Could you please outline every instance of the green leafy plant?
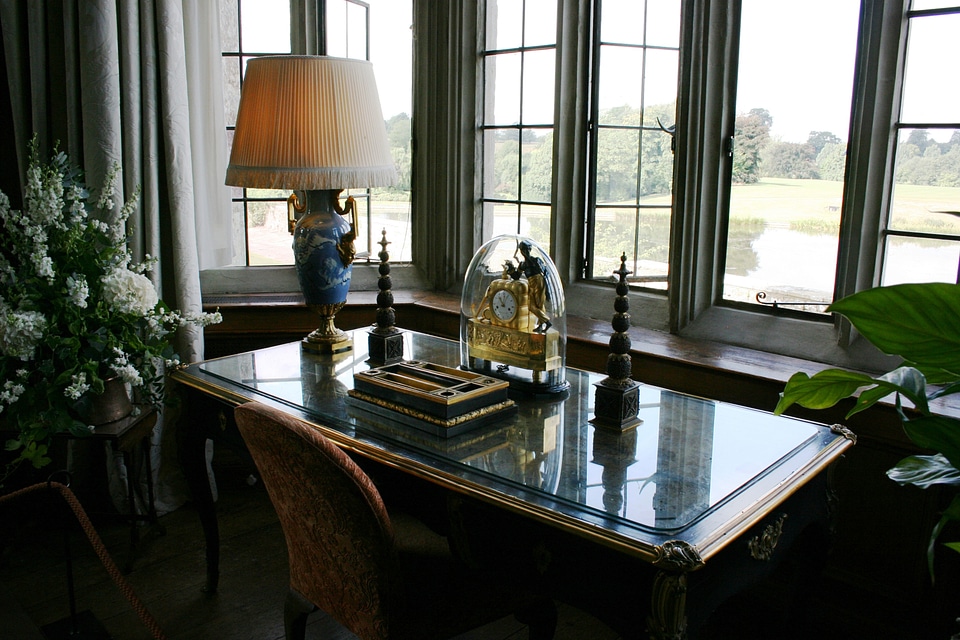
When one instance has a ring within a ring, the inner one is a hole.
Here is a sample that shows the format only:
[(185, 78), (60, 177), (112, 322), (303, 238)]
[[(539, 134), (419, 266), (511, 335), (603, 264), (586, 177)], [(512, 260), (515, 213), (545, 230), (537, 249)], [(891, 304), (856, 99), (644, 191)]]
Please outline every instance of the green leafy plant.
[[(857, 398), (847, 417), (865, 410), (892, 394), (906, 435), (919, 447), (935, 451), (934, 455), (915, 455), (905, 458), (887, 472), (888, 477), (900, 484), (927, 488), (938, 484), (960, 486), (960, 420), (935, 413), (930, 404), (935, 400), (960, 392), (960, 285), (927, 283), (897, 285), (866, 290), (835, 302), (827, 310), (846, 316), (861, 335), (883, 352), (903, 358), (902, 366), (878, 377), (840, 369), (828, 369), (810, 376), (804, 373), (794, 374), (787, 383), (774, 413), (780, 414), (794, 404), (813, 409), (825, 409), (848, 397)], [(928, 548), (928, 565), (932, 577), (936, 540), (949, 521), (960, 521), (960, 496), (958, 492), (933, 528)], [(946, 543), (947, 547), (960, 552), (960, 543)], [(904, 398), (913, 406), (911, 411), (903, 405)]]
[(6, 450), (18, 453), (7, 469), (7, 475), (25, 460), (38, 469), (51, 462), (48, 453), (51, 437), (57, 433), (88, 434), (93, 428), (78, 417), (77, 404), (103, 391), (106, 378), (119, 377), (134, 393), (138, 402), (160, 405), (164, 369), (180, 362), (169, 341), (172, 333), (185, 324), (203, 326), (220, 321), (219, 313), (186, 315), (170, 309), (159, 299), (153, 283), (144, 275), (156, 262), (150, 258), (135, 264), (127, 247), (126, 222), (137, 205), (140, 190), (115, 213), (113, 199), (120, 167), (114, 167), (96, 198), (85, 188), (80, 171), (71, 166), (66, 155), (55, 151), (50, 162), (42, 165), (34, 139), (22, 210), (12, 210), (7, 195), (0, 193), (0, 370), (3, 382), (0, 391), (0, 421), (18, 434), (6, 442)]

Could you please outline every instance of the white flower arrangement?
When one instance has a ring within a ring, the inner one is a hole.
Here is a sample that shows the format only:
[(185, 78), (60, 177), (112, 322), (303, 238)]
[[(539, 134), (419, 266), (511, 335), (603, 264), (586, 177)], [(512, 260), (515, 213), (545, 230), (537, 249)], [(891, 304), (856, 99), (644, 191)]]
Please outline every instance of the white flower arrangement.
[(48, 463), (49, 438), (59, 432), (89, 433), (92, 428), (77, 417), (76, 403), (91, 394), (102, 394), (105, 380), (116, 375), (131, 387), (138, 401), (159, 406), (162, 399), (164, 367), (179, 365), (179, 358), (170, 345), (170, 334), (185, 325), (207, 326), (221, 321), (219, 313), (182, 314), (167, 307), (146, 275), (157, 261), (149, 256), (142, 263), (134, 263), (126, 243), (126, 222), (138, 204), (139, 188), (114, 217), (112, 212), (119, 167), (114, 166), (97, 198), (93, 199), (64, 154), (56, 152), (48, 164), (41, 164), (34, 140), (22, 210), (12, 210), (7, 196), (0, 191), (0, 371), (4, 380), (0, 395), (0, 423), (18, 429), (19, 436), (7, 442), (6, 449), (19, 453), (12, 466), (26, 460), (38, 468)]

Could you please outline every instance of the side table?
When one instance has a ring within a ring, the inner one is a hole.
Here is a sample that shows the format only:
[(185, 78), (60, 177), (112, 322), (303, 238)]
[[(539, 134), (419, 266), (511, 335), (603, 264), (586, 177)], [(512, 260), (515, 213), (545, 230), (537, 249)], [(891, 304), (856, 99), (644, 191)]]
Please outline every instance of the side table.
[[(126, 574), (132, 570), (136, 548), (140, 540), (139, 523), (146, 522), (154, 526), (160, 535), (165, 535), (165, 529), (159, 522), (155, 505), (152, 464), (150, 458), (150, 438), (158, 418), (157, 411), (148, 405), (137, 405), (140, 411), (115, 421), (96, 426), (94, 432), (88, 436), (84, 436), (83, 440), (96, 440), (109, 442), (113, 450), (121, 453), (126, 467), (127, 491), (129, 513), (120, 516), (130, 521), (130, 546), (128, 558), (124, 568)], [(147, 513), (139, 514), (136, 508), (137, 498), (144, 502), (137, 476), (141, 468), (145, 469), (147, 493), (146, 499)], [(68, 439), (81, 439), (69, 434), (61, 434)], [(139, 461), (135, 456), (138, 452), (140, 456)]]

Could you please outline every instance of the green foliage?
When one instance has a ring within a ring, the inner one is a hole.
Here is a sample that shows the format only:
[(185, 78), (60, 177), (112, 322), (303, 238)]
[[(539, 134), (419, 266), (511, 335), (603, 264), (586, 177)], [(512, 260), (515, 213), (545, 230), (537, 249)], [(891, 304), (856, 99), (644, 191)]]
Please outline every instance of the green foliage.
[(762, 174), (766, 176), (795, 179), (819, 179), (820, 177), (817, 165), (817, 153), (814, 145), (779, 141), (767, 144), (762, 151)]
[(522, 177), (521, 199), (526, 201), (547, 203), (551, 202), (553, 153), (553, 133), (543, 136), (527, 154)]
[(790, 222), (790, 230), (815, 235), (837, 235), (839, 231), (839, 220), (807, 219), (802, 220), (798, 220)]
[(816, 158), (817, 170), (821, 179), (841, 182), (844, 178), (846, 154), (846, 146), (838, 142), (825, 144), (819, 151)]
[(514, 140), (505, 140), (496, 142), (494, 158), (494, 178), (491, 191), (486, 195), (503, 198), (513, 199), (518, 197), (519, 161), (518, 154), (520, 150), (519, 142)]
[(747, 114), (737, 116), (735, 122), (732, 180), (735, 183), (751, 184), (757, 182), (760, 177), (761, 152), (770, 139), (770, 132), (773, 122), (773, 118), (767, 110), (755, 108)]
[(885, 353), (898, 355), (920, 367), (935, 367), (953, 372), (960, 377), (960, 286), (941, 283), (927, 283), (874, 288), (837, 301), (829, 309), (847, 317), (867, 339)]
[(392, 156), (398, 173), (398, 179), (395, 185), (383, 188), (381, 192), (400, 194), (406, 194), (411, 190), (412, 170), (411, 133), (411, 119), (406, 113), (400, 113), (388, 119), (385, 123)]
[(134, 264), (126, 244), (125, 223), (137, 205), (139, 190), (116, 213), (113, 199), (120, 168), (115, 165), (99, 195), (93, 198), (64, 154), (55, 152), (48, 164), (41, 164), (35, 139), (32, 145), (22, 211), (11, 209), (6, 194), (0, 193), (0, 331), (0, 375), (4, 381), (0, 394), (0, 412), (5, 426), (19, 432), (5, 445), (8, 451), (19, 452), (8, 472), (25, 460), (39, 468), (49, 462), (48, 443), (56, 433), (88, 434), (91, 429), (77, 415), (76, 406), (90, 393), (102, 393), (105, 379), (117, 376), (137, 392), (142, 402), (160, 403), (164, 366), (179, 361), (170, 343), (170, 334), (185, 323), (203, 325), (219, 321), (219, 314), (199, 314), (187, 317), (169, 309), (158, 297), (153, 283), (144, 275), (155, 263), (148, 255), (146, 262)]
[(943, 145), (933, 142), (921, 148), (910, 143), (902, 144), (898, 149), (898, 158), (896, 180), (898, 184), (910, 184), (947, 187), (960, 187), (960, 143), (952, 141)]
[(808, 137), (807, 144), (811, 145), (814, 149), (815, 155), (821, 153), (823, 149), (830, 145), (838, 145), (842, 143), (842, 140), (837, 136), (831, 132), (821, 131), (812, 131)]
[[(829, 408), (844, 398), (856, 396), (856, 403), (846, 416), (861, 412), (894, 393), (905, 434), (919, 447), (936, 451), (935, 456), (909, 456), (888, 471), (888, 477), (901, 484), (911, 484), (924, 488), (937, 484), (960, 486), (960, 420), (932, 413), (930, 402), (934, 399), (960, 392), (960, 284), (924, 283), (881, 287), (861, 292), (835, 302), (828, 310), (845, 316), (864, 337), (885, 353), (899, 356), (905, 360), (904, 365), (879, 377), (830, 368), (811, 376), (801, 373), (792, 376), (782, 394), (774, 413), (782, 413), (795, 403), (813, 409)], [(949, 521), (960, 521), (960, 501), (957, 495), (932, 531), (928, 553), (931, 577), (936, 539)], [(901, 404), (904, 397), (914, 405), (909, 413)], [(949, 544), (949, 548), (960, 550), (957, 544)], [(928, 390), (928, 383), (940, 385)]]

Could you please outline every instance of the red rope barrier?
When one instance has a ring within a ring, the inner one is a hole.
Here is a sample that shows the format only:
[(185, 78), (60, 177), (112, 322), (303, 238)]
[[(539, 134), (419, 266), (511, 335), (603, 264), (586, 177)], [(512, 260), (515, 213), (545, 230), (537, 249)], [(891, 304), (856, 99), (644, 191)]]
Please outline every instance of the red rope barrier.
[(20, 498), (42, 489), (50, 489), (59, 492), (73, 512), (91, 544), (95, 552), (100, 559), (108, 574), (129, 602), (143, 623), (151, 632), (155, 640), (165, 640), (165, 636), (156, 621), (140, 600), (113, 560), (78, 499), (69, 487), (61, 483), (52, 481), (44, 483), (39, 483), (13, 492), (5, 496), (0, 497), (0, 504)]

